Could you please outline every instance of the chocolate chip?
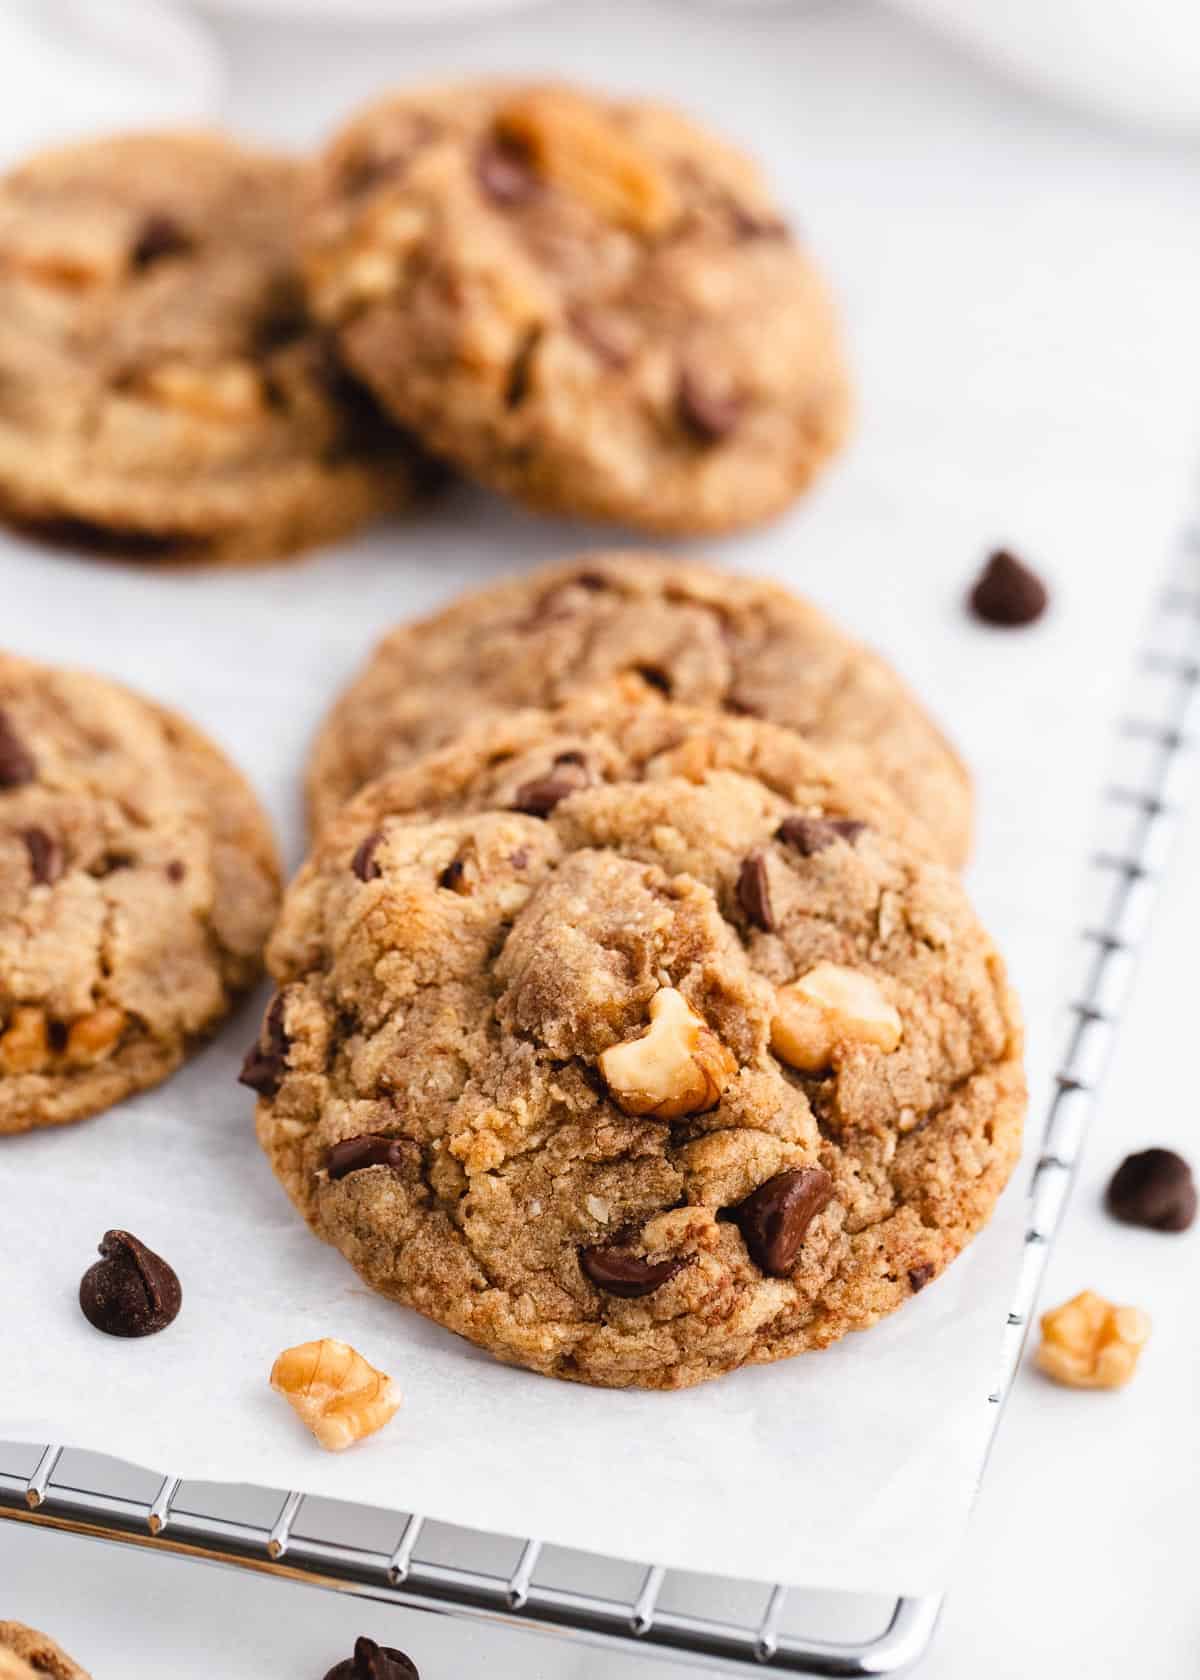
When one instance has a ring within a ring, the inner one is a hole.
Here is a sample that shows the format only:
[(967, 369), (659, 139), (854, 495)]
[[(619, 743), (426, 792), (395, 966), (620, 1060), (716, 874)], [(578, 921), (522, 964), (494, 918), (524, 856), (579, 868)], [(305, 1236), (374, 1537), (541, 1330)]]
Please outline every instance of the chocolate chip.
[(920, 1292), (935, 1274), (935, 1266), (931, 1263), (922, 1263), (908, 1271), (908, 1278), (911, 1288), (914, 1293)]
[(765, 854), (761, 849), (756, 849), (745, 857), (741, 866), (737, 883), (737, 899), (747, 919), (763, 930), (769, 932), (774, 930), (775, 924), (770, 896)]
[(499, 206), (506, 208), (527, 204), (539, 195), (542, 189), (527, 152), (509, 140), (493, 135), (483, 142), (475, 155), (475, 177), (486, 197)]
[(735, 431), (741, 420), (743, 409), (742, 401), (734, 395), (720, 393), (706, 386), (694, 371), (685, 370), (679, 380), (676, 396), (677, 413), (684, 425), (699, 441), (710, 444), (723, 441)]
[(122, 1337), (140, 1337), (161, 1331), (174, 1321), (181, 1307), (181, 1285), (172, 1267), (125, 1230), (108, 1230), (98, 1248), (103, 1258), (92, 1265), (82, 1278), (78, 1297), (84, 1315), (93, 1326), (107, 1334)]
[(64, 852), (58, 841), (38, 826), (23, 830), (22, 837), (28, 853), (34, 882), (39, 885), (51, 885), (61, 877), (64, 867)]
[(277, 1093), (286, 1070), (290, 1041), (284, 1027), (285, 1008), (283, 994), (277, 993), (267, 1012), (259, 1040), (247, 1051), (239, 1077), (239, 1082), (267, 1098), (273, 1098)]
[(382, 868), (375, 858), (375, 854), (384, 837), (382, 831), (374, 831), (366, 836), (358, 845), (352, 857), (351, 866), (353, 872), (360, 881), (366, 883), (382, 876)]
[(460, 858), (455, 858), (441, 872), (438, 879), (439, 886), (448, 890), (457, 891), (463, 879), (465, 871), (464, 861)]
[(47, 1027), (47, 1039), (50, 1049), (56, 1054), (60, 1054), (66, 1049), (69, 1039), (69, 1028), (66, 1022), (59, 1020), (51, 1019)]
[(796, 850), (804, 857), (813, 856), (841, 839), (852, 845), (866, 827), (864, 823), (850, 819), (825, 819), (795, 815), (785, 819), (776, 831), (776, 837)]
[(637, 676), (650, 687), (668, 697), (672, 694), (673, 685), (670, 677), (658, 667), (651, 665), (638, 665), (633, 668)]
[(739, 1204), (729, 1210), (729, 1215), (739, 1227), (751, 1258), (765, 1274), (779, 1277), (789, 1275), (795, 1264), (810, 1223), (833, 1197), (833, 1182), (828, 1172), (819, 1167), (807, 1167), (783, 1172), (770, 1179)]
[(513, 409), (519, 407), (529, 394), (531, 383), (534, 359), (542, 337), (542, 329), (534, 326), (525, 333), (515, 353), (510, 366), (504, 397), (506, 407)]
[(155, 212), (147, 216), (140, 229), (131, 253), (132, 265), (138, 269), (144, 269), (166, 256), (185, 254), (192, 249), (193, 241), (176, 219), (164, 212)]
[(186, 866), (181, 860), (171, 860), (166, 866), (166, 874), (169, 881), (173, 884), (179, 884), (186, 878)]
[(412, 1140), (377, 1134), (365, 1134), (336, 1143), (331, 1149), (327, 1164), (328, 1178), (334, 1182), (351, 1173), (370, 1167), (379, 1166), (399, 1169), (412, 1162), (415, 1146)]
[(1000, 627), (1024, 627), (1040, 619), (1048, 604), (1048, 591), (1043, 582), (1010, 551), (998, 550), (992, 554), (970, 593), (969, 604), (974, 615), (983, 622)]
[(790, 238), (790, 231), (786, 222), (777, 216), (762, 212), (752, 211), (737, 202), (730, 202), (730, 216), (735, 233), (742, 241), (763, 240), (782, 241)]
[(686, 1257), (674, 1257), (655, 1262), (637, 1256), (614, 1244), (583, 1247), (579, 1252), (580, 1264), (585, 1274), (594, 1285), (606, 1293), (627, 1299), (640, 1298), (656, 1291), (682, 1270), (689, 1263)]
[(355, 1643), (353, 1657), (338, 1663), (325, 1675), (325, 1680), (420, 1680), (419, 1673), (415, 1665), (405, 1653), (393, 1647), (382, 1647), (366, 1636), (360, 1636)]
[(5, 712), (0, 708), (0, 789), (11, 788), (27, 784), (36, 778), (37, 770), (34, 758), (15, 732)]
[(1169, 1149), (1154, 1147), (1128, 1156), (1117, 1169), (1108, 1185), (1106, 1200), (1109, 1212), (1118, 1220), (1164, 1232), (1181, 1233), (1193, 1224), (1197, 1210), (1197, 1192), (1190, 1166), (1184, 1158)]
[(527, 815), (546, 818), (564, 798), (588, 785), (589, 778), (584, 755), (576, 750), (558, 754), (554, 761), (554, 769), (547, 775), (522, 784), (516, 792), (512, 809)]

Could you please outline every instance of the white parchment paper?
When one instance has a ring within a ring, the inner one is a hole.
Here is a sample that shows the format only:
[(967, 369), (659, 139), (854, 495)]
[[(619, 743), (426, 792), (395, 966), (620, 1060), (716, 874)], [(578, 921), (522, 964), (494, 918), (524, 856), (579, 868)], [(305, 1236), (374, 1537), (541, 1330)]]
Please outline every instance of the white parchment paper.
[[(1154, 580), (1184, 507), (1194, 440), (1200, 226), (1188, 162), (1105, 138), (909, 54), (902, 32), (862, 28), (856, 12), (731, 14), (614, 4), (556, 7), (471, 30), (415, 34), (389, 55), (386, 36), (280, 38), (264, 25), (228, 29), (236, 119), (285, 138), (312, 139), (348, 101), (393, 78), (529, 63), (658, 88), (714, 112), (765, 156), (840, 287), (863, 399), (856, 445), (809, 503), (778, 526), (708, 550), (807, 590), (898, 661), (959, 741), (978, 773), (981, 813), (973, 892), (1008, 953), (1028, 1011), (1035, 1116), (1049, 1089), (1080, 879), (1117, 701)], [(236, 1068), (258, 1018), (250, 1007), (178, 1077), (95, 1121), (0, 1145), (0, 1437), (86, 1446), (185, 1476), (291, 1487), (685, 1568), (831, 1587), (923, 1591), (945, 1580), (978, 1477), (1000, 1336), (1020, 1248), (1020, 1185), (969, 1254), (898, 1316), (830, 1351), (677, 1395), (593, 1392), (514, 1372), (364, 1290), (346, 1264), (302, 1228), (258, 1153)], [(333, 694), (388, 623), (502, 571), (570, 552), (598, 535), (530, 519), (465, 490), (438, 511), (288, 567), (212, 574), (116, 565), (0, 542), (0, 637), (18, 651), (104, 670), (188, 711), (239, 759), (276, 815), (292, 864), (302, 855), (298, 778), (309, 735)], [(326, 1333), (346, 1338), (399, 1379), (407, 1403), (383, 1434), (338, 1459), (320, 1453), (265, 1381), (282, 1346)], [(109, 1226), (127, 1226), (173, 1261), (184, 1282), (184, 1312), (164, 1336), (125, 1345), (96, 1335), (77, 1312), (77, 1281)], [(983, 631), (962, 614), (961, 593), (984, 551), (1002, 540), (1023, 548), (1054, 582), (1053, 614), (1026, 634)]]

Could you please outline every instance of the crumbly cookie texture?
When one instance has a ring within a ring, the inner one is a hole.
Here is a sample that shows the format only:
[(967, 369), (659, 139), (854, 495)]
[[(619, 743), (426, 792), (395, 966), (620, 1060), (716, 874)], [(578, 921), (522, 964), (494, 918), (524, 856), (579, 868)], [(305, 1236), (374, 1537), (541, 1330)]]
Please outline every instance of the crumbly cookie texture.
[(47, 1635), (14, 1621), (0, 1621), (0, 1680), (91, 1680), (87, 1672)]
[(297, 550), (349, 530), (371, 514), (410, 499), (420, 477), (417, 453), (341, 367), (307, 311), (295, 248), (301, 170), (298, 164), (199, 133), (143, 135), (91, 142), (33, 157), (0, 180), (0, 511), (51, 535), (149, 559), (250, 559)]
[(315, 310), (336, 328), (343, 356), (390, 412), (435, 450), (479, 479), (532, 505), (669, 532), (723, 531), (772, 516), (799, 494), (845, 438), (850, 403), (834, 315), (823, 281), (783, 221), (756, 167), (729, 145), (669, 109), (554, 85), (486, 82), (395, 94), (359, 114), (333, 142), (318, 167), (306, 225), (307, 269)]
[(241, 775), (199, 731), (179, 717), (98, 676), (46, 667), (0, 654), (0, 1134), (75, 1120), (162, 1080), (227, 1013), (236, 997), (256, 979), (279, 898), (279, 865), (268, 821)]
[(328, 826), (289, 891), (268, 954), (278, 988), (243, 1076), (259, 1092), (258, 1133), (276, 1173), (315, 1231), (342, 1251), (368, 1283), (517, 1365), (597, 1385), (675, 1388), (828, 1344), (890, 1312), (936, 1277), (987, 1219), (1017, 1157), (1024, 1105), (1020, 1019), (999, 958), (952, 873), (911, 843), (916, 823), (883, 788), (839, 776), (835, 761), (789, 731), (673, 706), (600, 701), (484, 722), (447, 749), (366, 787)]
[(882, 658), (844, 634), (813, 605), (770, 583), (648, 553), (591, 554), (466, 596), (430, 619), (400, 626), (388, 635), (327, 717), (313, 749), (308, 776), (310, 812), (317, 827), (365, 782), (447, 742), (480, 714), (523, 706), (549, 706), (616, 679), (685, 704), (760, 718), (794, 729), (819, 745), (858, 755), (864, 774), (885, 781), (902, 802), (922, 816), (940, 856), (957, 868), (967, 859), (972, 823), (972, 786), (965, 766), (917, 700)]

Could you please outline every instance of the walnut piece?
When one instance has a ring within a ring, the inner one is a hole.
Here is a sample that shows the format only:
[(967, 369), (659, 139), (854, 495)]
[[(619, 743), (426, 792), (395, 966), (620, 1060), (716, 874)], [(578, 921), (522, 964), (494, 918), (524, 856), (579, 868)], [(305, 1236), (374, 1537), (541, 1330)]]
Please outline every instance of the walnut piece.
[(69, 1029), (66, 1046), (66, 1060), (79, 1065), (92, 1065), (103, 1060), (115, 1050), (125, 1029), (127, 1017), (121, 1009), (111, 1005), (104, 1005), (77, 1019)]
[(650, 1027), (640, 1038), (611, 1047), (598, 1057), (599, 1068), (614, 1098), (625, 1113), (671, 1119), (714, 1107), (728, 1081), (737, 1071), (737, 1061), (677, 989), (664, 987), (649, 1001)]
[(513, 99), (497, 114), (496, 131), (502, 139), (529, 157), (532, 167), (541, 178), (581, 198), (606, 219), (640, 234), (654, 235), (663, 232), (677, 216), (678, 201), (670, 179), (615, 121), (597, 112), (588, 101), (566, 89), (539, 88)]
[(188, 412), (203, 419), (235, 423), (259, 417), (264, 410), (264, 392), (260, 375), (248, 362), (231, 360), (206, 368), (193, 367), (181, 362), (167, 362), (148, 370), (141, 382), (142, 388), (149, 396), (169, 407)]
[(1115, 1305), (1088, 1289), (1060, 1306), (1044, 1314), (1041, 1319), (1042, 1341), (1036, 1356), (1037, 1367), (1060, 1384), (1081, 1388), (1116, 1388), (1130, 1381), (1150, 1333), (1150, 1317), (1136, 1307)]
[(6, 1029), (0, 1037), (0, 1071), (12, 1075), (41, 1071), (48, 1062), (50, 1055), (47, 1034), (47, 1023), (45, 1013), (37, 1007), (23, 1006), (14, 1009)]
[(337, 1339), (325, 1338), (285, 1350), (276, 1360), (270, 1375), (271, 1386), (282, 1393), (325, 1450), (340, 1451), (383, 1427), (400, 1407), (402, 1397), (389, 1376), (375, 1368), (351, 1346)]
[(842, 1044), (870, 1045), (889, 1053), (899, 1045), (903, 1029), (900, 1015), (871, 976), (828, 962), (821, 962), (798, 980), (777, 989), (777, 1011), (770, 1031), (773, 1052), (795, 1069), (807, 1072), (820, 1072), (831, 1066), (836, 1048)]

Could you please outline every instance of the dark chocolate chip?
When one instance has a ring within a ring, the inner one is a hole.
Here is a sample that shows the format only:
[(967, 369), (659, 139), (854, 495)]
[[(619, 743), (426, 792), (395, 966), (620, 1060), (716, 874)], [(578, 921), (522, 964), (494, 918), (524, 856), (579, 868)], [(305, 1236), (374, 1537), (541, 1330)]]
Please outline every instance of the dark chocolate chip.
[(455, 858), (441, 872), (438, 879), (439, 886), (447, 890), (458, 891), (463, 879), (465, 871), (465, 864), (461, 858)]
[(5, 712), (0, 708), (0, 789), (11, 788), (28, 784), (36, 778), (37, 770), (34, 758), (15, 732)]
[(398, 1169), (411, 1163), (415, 1146), (412, 1140), (377, 1134), (365, 1134), (336, 1143), (331, 1149), (327, 1164), (328, 1178), (334, 1182), (349, 1174), (369, 1167), (380, 1166)]
[(762, 717), (764, 714), (761, 706), (748, 700), (734, 691), (724, 700), (724, 709), (737, 716)]
[(723, 441), (735, 431), (741, 420), (743, 409), (742, 401), (734, 395), (719, 393), (707, 387), (693, 371), (685, 370), (679, 380), (676, 396), (677, 413), (684, 425), (699, 441), (710, 444)]
[(765, 931), (774, 931), (775, 923), (771, 902), (765, 855), (761, 849), (756, 849), (745, 856), (740, 869), (737, 884), (737, 899), (748, 920)]
[(65, 861), (62, 845), (40, 827), (32, 827), (23, 831), (22, 837), (28, 853), (34, 882), (39, 885), (51, 885), (62, 876)]
[(169, 881), (173, 884), (179, 884), (186, 878), (186, 866), (181, 860), (171, 860), (166, 866), (166, 874)]
[(935, 1266), (931, 1263), (922, 1263), (908, 1271), (908, 1279), (913, 1293), (920, 1292), (932, 1278), (935, 1272)]
[(609, 581), (604, 574), (592, 571), (587, 571), (576, 574), (569, 582), (590, 592), (601, 592), (607, 590), (610, 586)]
[(382, 866), (376, 861), (375, 854), (384, 838), (382, 831), (374, 831), (366, 836), (358, 845), (352, 857), (351, 866), (353, 872), (360, 881), (366, 883), (382, 876)]
[(553, 769), (549, 774), (522, 784), (516, 792), (512, 809), (527, 815), (543, 818), (547, 817), (563, 799), (588, 785), (589, 778), (584, 755), (576, 750), (556, 755)]
[(519, 407), (529, 394), (531, 384), (534, 360), (542, 337), (542, 329), (534, 326), (525, 333), (515, 353), (510, 366), (504, 397), (506, 407), (513, 409)]
[(655, 665), (640, 665), (633, 668), (637, 674), (648, 686), (668, 697), (672, 694), (673, 687), (670, 676)]
[(1010, 551), (998, 550), (992, 554), (970, 593), (969, 604), (975, 616), (987, 624), (1000, 627), (1024, 627), (1038, 620), (1047, 608), (1049, 597), (1045, 584)]
[(134, 268), (144, 269), (166, 256), (185, 254), (193, 248), (193, 241), (176, 219), (164, 212), (155, 212), (147, 216), (140, 229), (131, 254)]
[(161, 1331), (174, 1321), (181, 1307), (181, 1285), (172, 1267), (125, 1230), (108, 1230), (98, 1248), (102, 1258), (91, 1266), (80, 1281), (79, 1299), (82, 1312), (92, 1325), (107, 1334), (122, 1337), (140, 1337)]
[(504, 138), (494, 135), (483, 142), (475, 155), (475, 179), (485, 195), (493, 203), (504, 208), (517, 207), (528, 203), (540, 194), (542, 187), (527, 151)]
[(616, 1245), (597, 1245), (579, 1249), (579, 1260), (584, 1273), (595, 1286), (606, 1293), (628, 1299), (640, 1298), (656, 1291), (682, 1270), (689, 1263), (686, 1257), (673, 1257), (655, 1262), (636, 1256)]
[(780, 1277), (789, 1275), (794, 1267), (810, 1223), (833, 1197), (833, 1182), (828, 1172), (819, 1167), (806, 1167), (783, 1172), (770, 1179), (739, 1204), (729, 1210), (729, 1215), (739, 1227), (751, 1258), (765, 1274)]
[(69, 1039), (69, 1028), (66, 1022), (53, 1019), (48, 1022), (47, 1033), (47, 1039), (50, 1049), (56, 1054), (60, 1054), (66, 1049)]
[(785, 819), (776, 831), (776, 837), (807, 858), (833, 845), (839, 838), (852, 846), (866, 826), (863, 822), (850, 819), (826, 819), (795, 815)]
[(405, 1653), (393, 1647), (382, 1647), (368, 1637), (360, 1636), (355, 1643), (353, 1657), (338, 1663), (325, 1675), (325, 1680), (420, 1680), (419, 1673), (415, 1665)]
[(1197, 1192), (1190, 1166), (1183, 1157), (1169, 1149), (1154, 1147), (1128, 1156), (1116, 1170), (1107, 1188), (1106, 1199), (1108, 1210), (1118, 1220), (1164, 1232), (1178, 1233), (1188, 1229), (1195, 1220), (1197, 1209)]
[(266, 1014), (259, 1040), (251, 1046), (245, 1057), (238, 1081), (267, 1098), (276, 1096), (286, 1070), (290, 1041), (284, 1028), (284, 999), (282, 993), (277, 993)]

